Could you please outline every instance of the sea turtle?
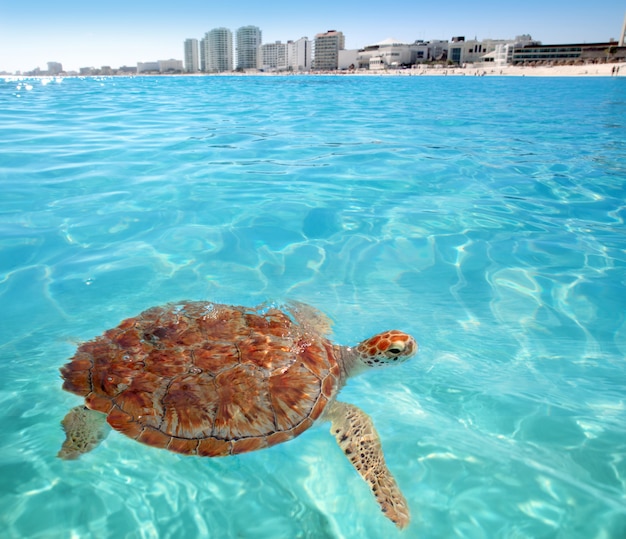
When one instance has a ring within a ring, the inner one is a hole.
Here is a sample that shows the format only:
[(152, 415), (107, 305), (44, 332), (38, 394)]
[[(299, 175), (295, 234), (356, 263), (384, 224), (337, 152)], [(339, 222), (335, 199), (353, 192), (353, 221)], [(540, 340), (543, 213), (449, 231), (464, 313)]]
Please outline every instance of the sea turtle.
[(107, 423), (116, 430), (140, 442), (179, 453), (210, 457), (232, 455), (269, 447), (296, 437), (320, 420), (327, 420), (340, 447), (372, 490), (384, 514), (401, 529), (408, 524), (410, 517), (406, 501), (385, 463), (379, 438), (370, 417), (356, 406), (335, 399), (349, 376), (373, 367), (402, 363), (417, 351), (416, 341), (411, 336), (397, 330), (385, 331), (352, 347), (337, 346), (327, 339), (331, 324), (324, 315), (304, 304), (292, 303), (282, 309), (266, 305), (253, 308), (196, 301), (188, 301), (151, 308), (81, 345), (69, 362), (61, 368), (64, 389), (85, 398), (84, 404), (73, 408), (62, 421), (66, 439), (59, 453), (60, 458), (74, 459), (96, 447), (108, 433)]

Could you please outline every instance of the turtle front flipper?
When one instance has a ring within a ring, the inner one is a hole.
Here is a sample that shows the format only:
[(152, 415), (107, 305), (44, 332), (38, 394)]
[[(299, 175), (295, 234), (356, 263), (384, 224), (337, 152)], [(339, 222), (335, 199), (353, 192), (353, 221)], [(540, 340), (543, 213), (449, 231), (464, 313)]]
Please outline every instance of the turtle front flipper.
[(368, 415), (356, 406), (340, 402), (334, 402), (326, 415), (332, 421), (331, 430), (341, 448), (361, 476), (369, 485), (384, 514), (401, 529), (406, 527), (410, 520), (409, 508), (393, 476), (386, 466), (380, 441), (372, 421)]
[(79, 458), (83, 454), (89, 452), (102, 442), (108, 433), (109, 428), (106, 422), (106, 416), (102, 413), (91, 410), (81, 405), (70, 410), (61, 423), (66, 434), (66, 438), (57, 456), (63, 459), (70, 460)]

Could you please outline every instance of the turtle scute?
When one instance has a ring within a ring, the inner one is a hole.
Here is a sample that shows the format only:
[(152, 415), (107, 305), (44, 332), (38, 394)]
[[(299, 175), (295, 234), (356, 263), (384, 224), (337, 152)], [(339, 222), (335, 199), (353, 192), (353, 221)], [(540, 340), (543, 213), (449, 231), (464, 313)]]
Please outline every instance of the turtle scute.
[(182, 453), (212, 456), (240, 453), (274, 445), (299, 435), (319, 417), (337, 389), (340, 370), (331, 344), (322, 336), (302, 327), (292, 315), (275, 308), (250, 308), (203, 302), (187, 302), (151, 308), (107, 331), (101, 336), (80, 346), (72, 360), (61, 369), (65, 390), (84, 396), (87, 407), (107, 414), (107, 421), (115, 429), (143, 443)]

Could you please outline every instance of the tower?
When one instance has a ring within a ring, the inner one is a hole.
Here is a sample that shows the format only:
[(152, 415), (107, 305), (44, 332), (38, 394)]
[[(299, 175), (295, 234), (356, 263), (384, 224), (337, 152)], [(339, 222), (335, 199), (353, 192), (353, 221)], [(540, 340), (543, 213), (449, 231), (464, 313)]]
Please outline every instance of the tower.
[(341, 31), (330, 30), (325, 33), (317, 34), (315, 38), (315, 46), (313, 64), (313, 68), (317, 70), (336, 70), (338, 67), (338, 51), (344, 49), (345, 43), (345, 38)]
[(193, 73), (198, 72), (199, 68), (198, 41), (197, 39), (186, 39), (184, 43), (184, 65), (186, 73)]
[(236, 33), (237, 57), (237, 69), (252, 69), (257, 67), (257, 51), (262, 42), (262, 34), (260, 29), (255, 26), (245, 26), (239, 28)]
[(309, 71), (311, 68), (311, 60), (312, 52), (311, 43), (306, 36), (294, 41), (288, 41), (288, 60), (289, 68), (294, 71)]
[(203, 71), (211, 73), (219, 73), (233, 70), (233, 40), (232, 33), (229, 29), (221, 27), (212, 30), (206, 33), (205, 37), (202, 41), (201, 60), (203, 67)]

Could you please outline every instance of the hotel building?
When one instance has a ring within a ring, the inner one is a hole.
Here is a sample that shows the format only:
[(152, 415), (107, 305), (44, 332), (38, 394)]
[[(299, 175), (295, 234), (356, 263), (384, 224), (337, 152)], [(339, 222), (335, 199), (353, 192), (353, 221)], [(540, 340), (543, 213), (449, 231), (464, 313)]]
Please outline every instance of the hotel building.
[(430, 59), (429, 50), (429, 44), (422, 42), (418, 42), (411, 44), (405, 44), (393, 39), (388, 39), (366, 47), (358, 51), (356, 57), (356, 67), (362, 69), (377, 70), (404, 67), (425, 61)]
[(259, 49), (257, 68), (263, 71), (284, 71), (288, 69), (288, 65), (287, 61), (288, 57), (287, 50), (287, 44), (277, 41), (274, 43), (267, 43), (260, 46)]
[(162, 60), (146, 62), (138, 62), (136, 70), (137, 74), (166, 74), (183, 73), (183, 60), (170, 59), (168, 60)]
[(257, 26), (245, 26), (239, 28), (236, 33), (237, 59), (237, 69), (243, 70), (248, 69), (255, 69), (257, 66), (257, 51), (262, 42), (262, 32)]
[(47, 62), (47, 68), (48, 66), (47, 74), (50, 75), (58, 75), (63, 71), (62, 64), (58, 62)]
[(189, 39), (186, 39), (184, 43), (184, 60), (185, 72), (190, 73), (195, 73), (199, 71), (199, 63), (198, 40), (193, 38)]
[(258, 56), (257, 69), (264, 71), (292, 71), (296, 72), (309, 71), (311, 68), (311, 43), (306, 36), (296, 41), (289, 41), (286, 43), (279, 42), (262, 44), (258, 50)]
[(288, 41), (288, 63), (291, 70), (296, 71), (309, 71), (312, 66), (312, 45), (310, 40), (306, 37), (303, 37), (295, 41)]
[(201, 70), (208, 73), (217, 73), (233, 71), (233, 40), (232, 33), (229, 29), (221, 27), (207, 32), (201, 42), (200, 53), (200, 58)]
[(562, 44), (544, 45), (540, 43), (527, 44), (513, 48), (508, 62), (513, 65), (533, 65), (590, 63), (621, 62), (626, 61), (626, 47), (620, 47), (617, 41), (601, 43)]
[(330, 30), (326, 32), (315, 35), (315, 47), (313, 65), (313, 69), (318, 70), (334, 70), (338, 69), (339, 55), (339, 50), (345, 49), (345, 38), (341, 31)]
[(463, 37), (453, 37), (448, 47), (448, 60), (455, 64), (460, 65), (471, 63), (474, 64), (492, 64), (500, 67), (506, 65), (514, 47), (521, 47), (535, 43), (529, 35), (517, 36), (515, 40), (496, 40), (492, 39), (476, 40), (467, 40)]

